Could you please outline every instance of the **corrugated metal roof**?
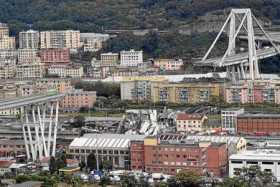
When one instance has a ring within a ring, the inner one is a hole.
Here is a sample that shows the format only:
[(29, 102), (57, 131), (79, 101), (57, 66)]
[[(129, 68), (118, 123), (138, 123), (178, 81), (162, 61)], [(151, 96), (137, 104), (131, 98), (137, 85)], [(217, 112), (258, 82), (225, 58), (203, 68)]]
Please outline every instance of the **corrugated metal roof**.
[(145, 136), (146, 135), (134, 135), (116, 134), (85, 134), (84, 136), (79, 138), (75, 138), (71, 143), (69, 147), (72, 148), (86, 147), (90, 149), (91, 148), (128, 148), (131, 140), (144, 140)]

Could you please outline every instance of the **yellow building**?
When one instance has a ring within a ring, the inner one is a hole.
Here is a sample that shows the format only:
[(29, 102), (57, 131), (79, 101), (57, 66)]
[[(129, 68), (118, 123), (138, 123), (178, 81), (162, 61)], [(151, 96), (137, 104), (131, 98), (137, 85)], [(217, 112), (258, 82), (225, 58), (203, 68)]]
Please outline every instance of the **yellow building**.
[(16, 71), (16, 66), (14, 65), (7, 65), (3, 66), (0, 66), (0, 79), (11, 79), (15, 77)]
[(25, 64), (17, 65), (16, 73), (16, 77), (19, 79), (37, 78), (42, 78), (43, 76), (43, 65), (40, 63), (36, 63), (34, 64)]
[(8, 36), (9, 34), (9, 30), (8, 25), (4, 23), (0, 23), (0, 38), (2, 38), (4, 36)]
[(191, 103), (189, 104), (200, 103), (209, 102), (211, 97), (213, 96), (217, 96), (217, 97), (221, 96), (221, 88), (220, 84), (216, 83), (203, 83), (196, 82), (190, 83), (170, 83), (164, 82), (162, 83), (152, 83), (151, 88), (151, 100), (154, 102), (176, 103), (178, 104)]
[(15, 37), (3, 36), (0, 40), (0, 49), (15, 49)]
[(15, 47), (15, 37), (10, 37), (9, 34), (9, 29), (7, 25), (7, 24), (0, 23), (0, 47), (1, 51), (3, 49), (14, 49)]
[(109, 52), (111, 53), (101, 53), (100, 58), (101, 56), (101, 63), (102, 65), (113, 66), (117, 65), (117, 64), (119, 60), (119, 54), (117, 53), (113, 53)]
[(41, 88), (47, 87), (48, 88), (56, 89), (56, 91), (60, 93), (64, 93), (72, 89), (73, 87), (71, 85), (71, 79), (54, 78), (46, 78), (44, 79), (37, 79), (35, 83), (36, 85), (36, 87)]

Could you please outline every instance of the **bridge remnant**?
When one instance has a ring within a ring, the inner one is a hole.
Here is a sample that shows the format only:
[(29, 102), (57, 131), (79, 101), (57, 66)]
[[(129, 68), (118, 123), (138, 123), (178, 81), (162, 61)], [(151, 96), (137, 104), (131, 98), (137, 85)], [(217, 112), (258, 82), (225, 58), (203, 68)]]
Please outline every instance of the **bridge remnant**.
[[(269, 35), (265, 31), (259, 22), (256, 18), (252, 13), (250, 9), (232, 9), (223, 26), (208, 50), (202, 59), (198, 64), (203, 65), (210, 65), (216, 67), (226, 67), (228, 77), (233, 81), (240, 80), (248, 79), (253, 80), (260, 79), (260, 76), (258, 60), (264, 58), (278, 54), (280, 54), (280, 51), (277, 45), (275, 45), (273, 41)], [(228, 35), (229, 37), (227, 49), (222, 58), (207, 59), (212, 50), (221, 36), (223, 32), (225, 32), (228, 27)], [(258, 27), (271, 44), (275, 51), (267, 50), (261, 48), (256, 42), (254, 32), (254, 24)], [(248, 53), (243, 53), (239, 56), (236, 49), (236, 39), (239, 33), (240, 34), (242, 29), (247, 34), (248, 44)]]

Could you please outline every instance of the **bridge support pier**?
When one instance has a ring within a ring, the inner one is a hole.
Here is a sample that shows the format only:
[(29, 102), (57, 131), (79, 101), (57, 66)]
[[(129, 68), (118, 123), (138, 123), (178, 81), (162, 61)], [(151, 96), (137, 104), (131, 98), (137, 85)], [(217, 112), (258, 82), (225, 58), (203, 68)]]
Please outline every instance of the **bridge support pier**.
[[(262, 32), (275, 49), (272, 53), (276, 52), (280, 55), (280, 49), (273, 42), (269, 35), (265, 32), (263, 28), (259, 22), (252, 13), (250, 9), (232, 9), (223, 26), (208, 50), (202, 59), (200, 63), (205, 64), (210, 64), (215, 67), (226, 67), (228, 77), (234, 82), (238, 79), (242, 80), (243, 79), (256, 80), (261, 78), (259, 70), (259, 59), (266, 58), (265, 56), (261, 55), (263, 51), (261, 49), (262, 45), (261, 41), (256, 41), (255, 39), (254, 28), (255, 24)], [(226, 31), (227, 28), (229, 37), (227, 49), (223, 56), (219, 58), (211, 60), (206, 60), (214, 47), (224, 31)], [(241, 51), (236, 50), (236, 42), (237, 37), (242, 31), (246, 33), (248, 41), (248, 55), (246, 54), (247, 52), (236, 54)], [(243, 68), (246, 64), (246, 69)]]
[(55, 101), (51, 101), (46, 103), (33, 104), (35, 105), (21, 107), (21, 114), (23, 125), (22, 127), (23, 131), (23, 135), (25, 144), (26, 152), (28, 160), (32, 160), (34, 161), (39, 159), (40, 160), (45, 157), (55, 156), (56, 150), (56, 140), (58, 124), (59, 100)]

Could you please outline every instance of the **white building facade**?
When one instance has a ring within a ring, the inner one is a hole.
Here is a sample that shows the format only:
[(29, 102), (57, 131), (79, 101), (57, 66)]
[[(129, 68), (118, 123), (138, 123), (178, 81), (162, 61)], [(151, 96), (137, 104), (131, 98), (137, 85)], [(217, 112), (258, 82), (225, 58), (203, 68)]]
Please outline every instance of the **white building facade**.
[(237, 175), (237, 173), (241, 172), (243, 167), (248, 168), (251, 166), (258, 165), (262, 171), (267, 171), (272, 173), (276, 178), (279, 183), (280, 179), (280, 151), (278, 150), (267, 150), (264, 149), (260, 150), (255, 150), (245, 151), (241, 153), (231, 155), (229, 159), (229, 177), (233, 177)]
[(230, 108), (221, 111), (221, 119), (222, 127), (223, 129), (231, 132), (234, 133), (236, 132), (237, 116), (244, 113), (244, 109), (242, 108)]
[(130, 157), (130, 140), (144, 140), (145, 135), (136, 135), (114, 134), (85, 134), (83, 137), (75, 138), (69, 146), (69, 155), (76, 159), (83, 160), (87, 163), (87, 156), (92, 153), (98, 158), (99, 165), (102, 160), (108, 160), (112, 161), (113, 168), (129, 169)]
[(40, 36), (38, 31), (32, 30), (27, 30), (29, 31), (25, 31), (19, 32), (19, 48), (24, 49), (35, 49), (39, 48), (39, 40)]
[(129, 51), (121, 51), (120, 54), (120, 65), (123, 66), (137, 66), (142, 64), (143, 62), (143, 51), (136, 51), (132, 49)]

